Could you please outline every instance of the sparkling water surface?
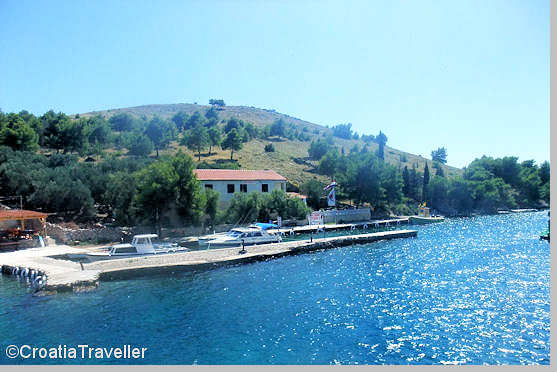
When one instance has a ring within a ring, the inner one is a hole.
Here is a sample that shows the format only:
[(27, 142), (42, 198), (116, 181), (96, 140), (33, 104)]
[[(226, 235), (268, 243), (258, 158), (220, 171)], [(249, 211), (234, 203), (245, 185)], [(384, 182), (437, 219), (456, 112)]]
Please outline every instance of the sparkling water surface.
[[(443, 223), (411, 227), (419, 230), (418, 237), (338, 248), (242, 265), (101, 283), (99, 289), (93, 292), (40, 297), (33, 296), (27, 286), (8, 276), (0, 277), (0, 363), (36, 364), (45, 363), (242, 364), (550, 364), (550, 246), (538, 236), (547, 225), (547, 212), (451, 219)], [(148, 348), (145, 360), (24, 360), (7, 358), (3, 349), (12, 344), (45, 347), (88, 345), (106, 347), (128, 344)]]

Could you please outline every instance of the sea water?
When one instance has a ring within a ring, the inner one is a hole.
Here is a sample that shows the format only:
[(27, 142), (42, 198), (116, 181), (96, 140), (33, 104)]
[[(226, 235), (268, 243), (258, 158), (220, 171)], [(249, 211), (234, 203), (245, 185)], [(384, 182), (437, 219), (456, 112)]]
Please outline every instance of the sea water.
[[(547, 212), (450, 219), (442, 223), (410, 227), (419, 230), (418, 237), (344, 247), (241, 265), (102, 283), (94, 292), (38, 297), (33, 295), (26, 285), (9, 276), (0, 277), (0, 364), (77, 363), (220, 364), (550, 364), (550, 245), (538, 238), (547, 224)], [(143, 359), (40, 359), (7, 358), (5, 350), (9, 345), (51, 348), (61, 346), (120, 347), (124, 345), (147, 348)]]

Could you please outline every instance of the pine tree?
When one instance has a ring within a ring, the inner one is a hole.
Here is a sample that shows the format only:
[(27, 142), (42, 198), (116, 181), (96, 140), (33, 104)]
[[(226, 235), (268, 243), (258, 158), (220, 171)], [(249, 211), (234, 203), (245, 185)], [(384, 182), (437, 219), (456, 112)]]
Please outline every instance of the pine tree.
[(422, 197), (422, 201), (425, 201), (427, 198), (427, 187), (430, 180), (430, 177), (429, 170), (427, 162), (426, 162), (424, 170), (423, 181)]
[(409, 172), (407, 166), (405, 166), (403, 172), (402, 171), (403, 185), (403, 194), (408, 197), (410, 192), (410, 185)]

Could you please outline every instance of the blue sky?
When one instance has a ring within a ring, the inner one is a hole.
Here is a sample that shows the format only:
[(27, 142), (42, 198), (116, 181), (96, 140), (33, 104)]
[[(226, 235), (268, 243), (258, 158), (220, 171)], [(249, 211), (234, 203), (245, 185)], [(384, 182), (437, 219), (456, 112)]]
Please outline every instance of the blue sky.
[(431, 150), (444, 145), (447, 149), (449, 164), (462, 167), (481, 155), (495, 156), (516, 155), (521, 159), (549, 160), (549, 1), (528, 0), (436, 1), (204, 1), (20, 1), (1, 0), (0, 5), (0, 75), (0, 109), (5, 112), (28, 110), (39, 115), (50, 109), (71, 113), (156, 103), (196, 102), (206, 104), (210, 98), (223, 98), (228, 105), (243, 105), (268, 108), (323, 125), (351, 122), (357, 132), (375, 134), (382, 130), (389, 138), (388, 145), (429, 158)]

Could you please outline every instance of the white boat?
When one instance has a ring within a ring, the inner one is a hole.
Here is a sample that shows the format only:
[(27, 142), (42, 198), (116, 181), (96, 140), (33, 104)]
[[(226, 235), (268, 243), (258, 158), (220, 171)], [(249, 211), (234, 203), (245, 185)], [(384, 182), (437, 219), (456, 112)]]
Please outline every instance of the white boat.
[(229, 232), (222, 234), (215, 234), (212, 239), (199, 239), (199, 245), (204, 246), (208, 246), (208, 248), (217, 248), (226, 247), (245, 246), (262, 244), (277, 243), (283, 241), (280, 235), (276, 233), (271, 233), (267, 231), (269, 228), (278, 226), (271, 224), (267, 224), (257, 223), (246, 227), (233, 228)]
[(175, 243), (162, 243), (158, 241), (158, 234), (143, 234), (134, 236), (131, 243), (117, 244), (109, 247), (108, 251), (100, 252), (93, 252), (85, 254), (71, 254), (69, 258), (84, 258), (93, 261), (106, 259), (126, 257), (146, 255), (165, 253), (171, 253), (179, 251), (187, 251), (187, 249), (179, 246)]

